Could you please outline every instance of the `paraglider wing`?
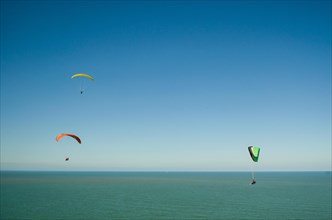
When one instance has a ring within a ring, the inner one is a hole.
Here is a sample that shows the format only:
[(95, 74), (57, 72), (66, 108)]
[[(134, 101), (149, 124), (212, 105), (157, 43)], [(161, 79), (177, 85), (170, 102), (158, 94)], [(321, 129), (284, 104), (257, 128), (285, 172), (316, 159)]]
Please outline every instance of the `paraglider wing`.
[(74, 74), (71, 78), (80, 77), (85, 77), (89, 79), (94, 80), (94, 78), (87, 74), (81, 73), (76, 73), (78, 74)]
[(80, 82), (81, 80), (80, 85), (80, 91), (81, 89), (80, 93), (83, 94), (84, 89), (85, 91), (84, 85), (84, 81), (87, 80), (92, 80), (93, 82), (94, 78), (93, 77), (87, 74), (83, 73), (78, 73), (76, 74), (75, 74), (71, 77), (72, 79), (78, 77), (79, 77), (81, 78)]
[(78, 143), (81, 144), (81, 142), (80, 138), (73, 134), (68, 134), (64, 133), (62, 134), (61, 134), (56, 137), (56, 141), (59, 141), (62, 137), (67, 136), (71, 137), (77, 140)]
[(259, 157), (260, 149), (259, 147), (251, 146), (249, 146), (248, 149), (251, 157), (254, 162), (257, 162)]

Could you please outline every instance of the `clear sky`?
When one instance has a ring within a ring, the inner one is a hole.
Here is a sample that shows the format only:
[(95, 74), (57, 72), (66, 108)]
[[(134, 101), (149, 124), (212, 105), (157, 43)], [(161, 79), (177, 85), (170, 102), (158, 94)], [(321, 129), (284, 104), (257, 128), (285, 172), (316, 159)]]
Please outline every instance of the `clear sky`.
[[(140, 1), (1, 1), (1, 169), (65, 170), (156, 171), (243, 171), (250, 170), (251, 163), (247, 147), (252, 145), (261, 146), (261, 156), (254, 169), (265, 171), (318, 170), (331, 170), (331, 1), (169, 1), (165, 2)], [(87, 81), (84, 93), (80, 94), (79, 81), (70, 77), (76, 73), (89, 73), (96, 81)], [(82, 145), (67, 137), (56, 143), (55, 138), (59, 133), (74, 133), (82, 139)], [(63, 161), (66, 156), (70, 156), (70, 162)]]

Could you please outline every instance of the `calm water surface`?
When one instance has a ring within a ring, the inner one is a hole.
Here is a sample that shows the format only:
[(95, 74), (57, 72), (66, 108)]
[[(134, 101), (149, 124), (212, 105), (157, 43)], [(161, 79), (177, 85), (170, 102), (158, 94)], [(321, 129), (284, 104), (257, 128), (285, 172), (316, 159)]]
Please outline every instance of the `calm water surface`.
[(81, 219), (115, 219), (154, 219), (241, 219), (290, 219), (331, 220), (331, 172), (294, 172), (282, 173), (276, 172), (256, 173), (257, 185), (249, 185), (251, 173), (236, 172), (232, 173), (190, 173), (126, 172), (23, 172), (1, 171), (1, 219), (51, 219), (66, 219), (70, 220)]

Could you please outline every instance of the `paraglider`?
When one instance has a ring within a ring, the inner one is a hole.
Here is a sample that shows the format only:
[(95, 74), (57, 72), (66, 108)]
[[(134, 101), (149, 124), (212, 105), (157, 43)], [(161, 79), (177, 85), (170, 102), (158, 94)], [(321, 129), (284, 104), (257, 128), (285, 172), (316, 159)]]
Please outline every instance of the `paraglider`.
[[(91, 76), (87, 74), (83, 73), (78, 73), (76, 74), (75, 74), (71, 77), (72, 79), (77, 77), (81, 77), (86, 78), (90, 80), (94, 80), (95, 79)], [(80, 91), (81, 89), (80, 93), (83, 94), (84, 89), (83, 82), (84, 82), (82, 78), (81, 82)]]
[[(254, 161), (252, 162), (258, 162), (260, 152), (260, 148), (255, 146), (250, 146), (248, 147), (249, 153), (250, 155), (252, 160)], [(251, 185), (252, 185), (256, 184), (255, 175), (254, 176), (254, 172), (252, 169), (252, 180)]]
[[(81, 141), (79, 137), (73, 134), (63, 133), (61, 134), (56, 137), (56, 141), (59, 142), (60, 138), (61, 140), (62, 138), (67, 136), (72, 138), (76, 140), (80, 145), (81, 143)], [(69, 157), (67, 157), (66, 156), (65, 161), (69, 161)]]

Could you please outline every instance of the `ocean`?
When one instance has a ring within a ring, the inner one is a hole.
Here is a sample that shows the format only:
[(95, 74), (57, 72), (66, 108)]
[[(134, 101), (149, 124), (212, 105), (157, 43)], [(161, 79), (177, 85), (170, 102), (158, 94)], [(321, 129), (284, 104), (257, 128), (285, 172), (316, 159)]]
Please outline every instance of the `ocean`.
[(331, 220), (331, 202), (331, 172), (256, 172), (256, 185), (250, 185), (251, 174), (244, 172), (63, 172), (1, 171), (1, 205), (0, 214), (1, 220), (19, 219), (48, 220), (78, 220), (82, 219), (93, 220), (121, 220), (125, 219), (132, 220), (182, 220), (247, 219), (259, 220), (278, 219), (285, 220), (289, 219), (304, 220)]

